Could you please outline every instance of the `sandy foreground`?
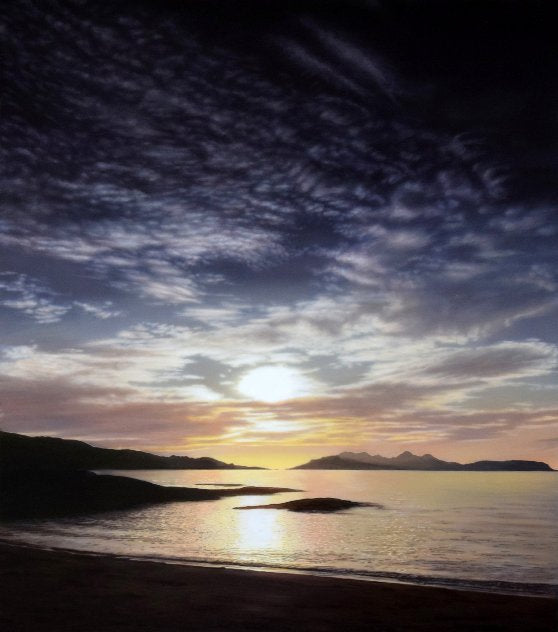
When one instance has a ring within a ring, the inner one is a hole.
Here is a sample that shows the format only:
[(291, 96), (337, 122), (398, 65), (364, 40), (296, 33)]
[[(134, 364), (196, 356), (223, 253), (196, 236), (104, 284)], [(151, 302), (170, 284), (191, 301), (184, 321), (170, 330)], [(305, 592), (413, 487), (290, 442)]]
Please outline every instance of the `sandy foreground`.
[(558, 631), (558, 603), (556, 599), (502, 595), (427, 587), (302, 575), (186, 566), (48, 551), (0, 543), (0, 630), (23, 632), (181, 631), (350, 631), (382, 632), (386, 631), (473, 632), (503, 631), (554, 632)]

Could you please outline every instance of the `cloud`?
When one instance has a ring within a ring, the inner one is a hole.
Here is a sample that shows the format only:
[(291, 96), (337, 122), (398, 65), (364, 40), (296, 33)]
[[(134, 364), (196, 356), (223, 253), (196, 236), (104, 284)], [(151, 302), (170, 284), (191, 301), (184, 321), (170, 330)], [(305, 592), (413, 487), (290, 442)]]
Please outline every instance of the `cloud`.
[[(135, 337), (122, 347), (89, 346), (87, 353), (75, 351), (46, 354), (31, 347), (5, 349), (0, 388), (3, 425), (8, 429), (92, 437), (111, 441), (125, 433), (140, 436), (137, 446), (182, 444), (192, 449), (207, 446), (231, 446), (269, 440), (277, 444), (316, 445), (347, 445), (382, 440), (415, 443), (446, 440), (467, 441), (506, 436), (520, 428), (524, 432), (558, 425), (557, 407), (497, 406), (491, 410), (476, 409), (478, 400), (469, 397), (510, 377), (532, 379), (535, 374), (551, 370), (552, 350), (540, 344), (513, 345), (449, 354), (444, 351), (438, 363), (430, 361), (422, 370), (417, 369), (415, 353), (410, 362), (395, 349), (391, 357), (384, 357), (378, 371), (393, 378), (371, 381), (365, 366), (358, 367), (358, 379), (346, 383), (326, 373), (308, 373), (339, 381), (338, 387), (323, 387), (310, 396), (269, 404), (243, 399), (234, 389), (244, 370), (200, 356), (193, 359), (183, 347), (181, 330), (146, 329), (140, 343)], [(518, 402), (530, 386), (519, 383), (516, 389)], [(251, 368), (251, 353), (241, 359)], [(319, 360), (317, 366), (327, 366), (330, 361)]]
[[(435, 248), (439, 252), (432, 255), (430, 246), (426, 241), (421, 245), (420, 236), (404, 236), (404, 242), (397, 243), (399, 233), (394, 236), (385, 231), (380, 231), (378, 241), (366, 245), (339, 251), (330, 271), (358, 287), (353, 296), (361, 295), (362, 302), (376, 300), (379, 316), (391, 332), (410, 336), (459, 334), (473, 339), (504, 330), (517, 321), (544, 314), (555, 306), (556, 298), (555, 274), (546, 264), (517, 265), (517, 252), (505, 253), (492, 248), (493, 260), (487, 260), (484, 252), (463, 258), (444, 256), (444, 250), (449, 250), (454, 246), (439, 239)], [(402, 243), (418, 247), (417, 253), (399, 251)]]
[(385, 64), (380, 60), (378, 55), (373, 57), (370, 52), (358, 47), (349, 38), (345, 38), (331, 30), (323, 28), (317, 23), (308, 19), (303, 19), (302, 23), (326, 49), (331, 57), (340, 65), (345, 74), (352, 74), (360, 84), (360, 92), (370, 92), (371, 88), (375, 88), (391, 98), (399, 92), (401, 88), (394, 76), (387, 69)]
[(557, 445), (558, 445), (558, 437), (549, 437), (551, 438), (546, 438), (540, 439), (537, 441), (546, 445), (550, 448), (552, 448)]
[(478, 349), (467, 349), (450, 354), (446, 358), (425, 370), (427, 374), (445, 379), (461, 379), (472, 378), (479, 379), (524, 377), (548, 373), (555, 367), (558, 356), (557, 349), (550, 345), (532, 342), (523, 343), (502, 343)]
[[(373, 103), (364, 104), (346, 92), (293, 93), (292, 88), (270, 76), (246, 54), (202, 45), (196, 32), (185, 34), (171, 22), (161, 25), (163, 35), (155, 34), (142, 12), (122, 17), (122, 27), (97, 24), (95, 12), (83, 8), (81, 18), (90, 35), (71, 40), (50, 13), (32, 9), (47, 25), (25, 49), (14, 39), (10, 44), (28, 60), (35, 81), (41, 86), (39, 49), (53, 33), (56, 37), (59, 62), (50, 68), (58, 100), (61, 125), (45, 130), (17, 117), (7, 128), (12, 171), (3, 177), (3, 185), (18, 202), (4, 217), (1, 241), (5, 245), (87, 266), (112, 287), (170, 305), (202, 300), (208, 278), (199, 267), (214, 265), (226, 281), (228, 263), (261, 269), (293, 255), (300, 244), (333, 263), (343, 246), (351, 253), (355, 238), (381, 247), (382, 265), (390, 270), (412, 252), (426, 264), (436, 253), (431, 236), (439, 243), (440, 233), (473, 204), (487, 204), (490, 197), (479, 183), (472, 158), (448, 149), (456, 144), (444, 133), (436, 133), (402, 114), (395, 122)], [(374, 87), (392, 95), (398, 83), (395, 75), (370, 51), (312, 19), (304, 19), (304, 33), (312, 32), (317, 52), (307, 51), (301, 37), (290, 38), (286, 51), (298, 51), (343, 88), (354, 79), (357, 93)], [(336, 268), (344, 279), (358, 283), (364, 278), (348, 265)], [(409, 225), (412, 218), (437, 217), (430, 229)], [(35, 93), (36, 107), (52, 108), (40, 89)], [(106, 54), (91, 63), (93, 47), (102, 47)], [(221, 83), (209, 80), (213, 68), (219, 67)], [(54, 168), (59, 159), (69, 163), (65, 171)], [(87, 146), (87, 152), (78, 151), (74, 143)], [(32, 177), (40, 164), (41, 178)], [(22, 178), (32, 183), (22, 189)]]
[(78, 309), (87, 314), (102, 320), (120, 315), (120, 311), (112, 309), (112, 301), (106, 301), (99, 303), (71, 300), (43, 285), (38, 281), (26, 275), (3, 271), (0, 275), (0, 306), (20, 311), (33, 319), (40, 324), (50, 324), (59, 322), (73, 309)]
[(199, 405), (160, 401), (143, 401), (134, 399), (137, 394), (124, 387), (99, 387), (75, 384), (64, 378), (58, 378), (37, 380), (0, 377), (2, 428), (11, 431), (21, 431), (37, 434), (41, 433), (71, 438), (88, 437), (102, 442), (108, 440), (123, 440), (131, 436), (138, 436), (143, 445), (159, 441), (166, 445), (172, 441), (187, 440), (188, 435), (203, 432), (219, 432), (219, 420), (207, 415), (205, 404)]
[(26, 276), (5, 272), (0, 274), (0, 305), (12, 309), (20, 311), (29, 316), (41, 324), (49, 324), (57, 322), (70, 310), (72, 306), (58, 304), (53, 293)]
[(86, 302), (76, 301), (72, 304), (88, 314), (91, 314), (96, 317), (103, 320), (119, 316), (122, 312), (112, 309), (112, 301), (105, 301), (101, 306)]
[[(72, 430), (110, 440), (123, 429), (177, 445), (186, 437), (200, 445), (230, 441), (350, 442), (352, 436), (393, 438), (397, 442), (453, 437), (460, 441), (504, 436), (552, 418), (552, 392), (541, 403), (539, 384), (554, 381), (557, 272), (555, 199), (544, 175), (551, 149), (539, 131), (555, 116), (541, 104), (525, 104), (525, 85), (543, 86), (540, 69), (523, 85), (501, 75), (501, 50), (480, 60), (468, 37), (460, 40), (475, 72), (475, 88), (450, 50), (441, 70), (438, 32), (425, 43), (399, 19), (384, 32), (386, 13), (344, 7), (339, 17), (308, 5), (275, 21), (235, 14), (223, 32), (189, 5), (179, 20), (168, 7), (155, 15), (146, 3), (115, 15), (87, 3), (56, 3), (27, 6), (25, 24), (18, 9), (6, 7), (8, 57), (4, 103), (1, 186), (7, 201), (0, 214), (0, 264), (9, 272), (0, 276), (4, 344), (0, 368), (10, 395), (4, 419), (14, 427)], [(245, 372), (268, 364), (294, 368), (317, 387), (311, 396), (269, 407), (243, 400), (235, 387)], [(14, 393), (33, 391), (29, 405)], [(529, 69), (537, 54), (516, 66)]]

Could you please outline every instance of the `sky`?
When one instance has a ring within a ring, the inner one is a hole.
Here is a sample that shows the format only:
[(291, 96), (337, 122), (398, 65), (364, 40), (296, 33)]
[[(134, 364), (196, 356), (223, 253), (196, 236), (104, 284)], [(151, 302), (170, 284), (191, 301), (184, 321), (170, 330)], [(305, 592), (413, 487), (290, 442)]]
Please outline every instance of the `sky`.
[(141, 449), (162, 454), (208, 455), (238, 464), (288, 467), (348, 449), (393, 456), (405, 450), (464, 462), (487, 458), (540, 459), (558, 468), (558, 318), (557, 65), (549, 2), (287, 1), (114, 2), (54, 0), (9, 2), (1, 17), (6, 50), (1, 108), (0, 309), (0, 426), (5, 431), (79, 439), (105, 447)]

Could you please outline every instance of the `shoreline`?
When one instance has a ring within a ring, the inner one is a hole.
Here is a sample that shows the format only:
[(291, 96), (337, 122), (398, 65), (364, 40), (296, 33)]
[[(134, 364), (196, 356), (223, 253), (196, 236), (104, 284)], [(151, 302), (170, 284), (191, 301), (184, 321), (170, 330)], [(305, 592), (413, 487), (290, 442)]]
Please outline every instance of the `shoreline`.
[(288, 629), (310, 631), (356, 630), (458, 632), (489, 630), (493, 632), (547, 632), (557, 626), (558, 599), (546, 596), (519, 596), (419, 585), (324, 576), (302, 573), (275, 572), (133, 560), (93, 553), (48, 550), (21, 544), (0, 542), (0, 627), (13, 631), (60, 632), (79, 629), (83, 632), (100, 632), (104, 630), (137, 631), (219, 630), (230, 632), (264, 629), (268, 632), (282, 632)]
[(386, 572), (346, 571), (340, 569), (300, 568), (282, 566), (241, 564), (225, 560), (206, 560), (113, 553), (63, 547), (41, 545), (20, 540), (12, 540), (0, 537), (0, 547), (4, 545), (95, 558), (104, 557), (112, 559), (134, 562), (145, 562), (182, 567), (198, 567), (212, 569), (225, 569), (242, 572), (301, 575), (315, 577), (325, 577), (341, 580), (353, 580), (365, 582), (393, 584), (414, 587), (437, 588), (459, 591), (523, 597), (558, 599), (558, 584), (509, 582), (502, 580), (483, 580), (420, 576)]

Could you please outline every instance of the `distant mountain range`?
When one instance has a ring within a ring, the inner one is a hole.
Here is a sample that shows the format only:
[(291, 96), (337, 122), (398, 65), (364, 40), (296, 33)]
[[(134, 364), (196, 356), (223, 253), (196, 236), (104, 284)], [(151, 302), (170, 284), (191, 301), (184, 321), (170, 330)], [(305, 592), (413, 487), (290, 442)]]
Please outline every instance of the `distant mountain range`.
[(337, 455), (323, 457), (309, 461), (292, 469), (369, 470), (412, 470), (435, 471), (555, 471), (547, 464), (539, 461), (513, 460), (498, 461), (492, 460), (484, 460), (466, 464), (443, 461), (429, 454), (421, 456), (415, 455), (410, 452), (406, 451), (395, 457), (384, 457), (380, 455), (371, 455), (365, 452), (343, 452)]
[(81, 441), (47, 437), (33, 437), (0, 431), (0, 470), (58, 470), (62, 469), (83, 470), (108, 469), (260, 469), (230, 464), (208, 457), (193, 458), (186, 456), (161, 456), (145, 452), (125, 449), (111, 449), (95, 447)]

